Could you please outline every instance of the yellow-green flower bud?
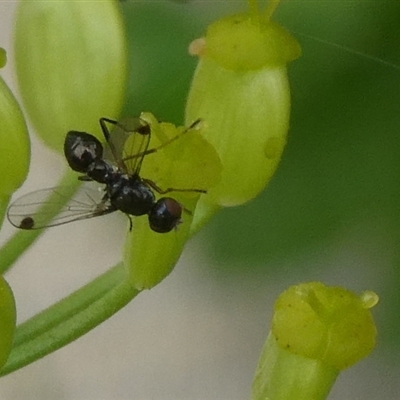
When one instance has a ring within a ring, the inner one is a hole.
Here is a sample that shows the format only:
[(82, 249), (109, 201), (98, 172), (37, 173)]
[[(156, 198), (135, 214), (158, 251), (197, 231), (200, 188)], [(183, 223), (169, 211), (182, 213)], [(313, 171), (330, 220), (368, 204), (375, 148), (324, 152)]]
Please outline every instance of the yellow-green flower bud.
[(318, 281), (293, 286), (280, 295), (276, 303), (271, 332), (264, 347), (253, 386), (253, 400), (263, 400), (267, 398), (273, 400), (283, 399), (288, 400), (325, 399), (339, 372), (367, 356), (375, 347), (377, 332), (370, 310), (378, 301), (378, 296), (372, 292), (364, 292), (361, 296), (340, 287), (328, 287)]
[(15, 330), (16, 322), (16, 309), (14, 297), (11, 289), (5, 279), (0, 275), (0, 369), (6, 362), (10, 353)]
[(25, 180), (28, 173), (30, 160), (30, 143), (26, 124), (21, 110), (17, 101), (3, 79), (0, 76), (0, 169), (1, 173), (0, 186), (0, 225), (3, 220), (10, 198), (13, 193)]
[[(181, 134), (178, 139), (173, 141), (161, 149), (151, 154), (145, 156), (140, 173), (141, 177), (152, 180), (159, 188), (164, 190), (168, 188), (181, 189), (188, 189), (188, 191), (172, 191), (165, 194), (158, 194), (157, 197), (171, 197), (177, 200), (184, 208), (182, 215), (182, 222), (169, 233), (157, 233), (150, 229), (148, 219), (144, 216), (134, 219), (134, 229), (128, 232), (125, 245), (124, 260), (132, 285), (138, 289), (150, 289), (160, 282), (171, 272), (181, 253), (188, 236), (191, 225), (192, 213), (196, 206), (200, 194), (192, 189), (207, 190), (219, 181), (222, 167), (220, 160), (215, 150), (202, 135), (202, 122), (190, 129), (175, 126), (169, 123), (159, 123), (151, 113), (142, 113), (140, 118), (150, 124), (152, 135), (150, 149), (162, 145)], [(128, 140), (124, 148), (129, 148)], [(129, 154), (129, 150), (125, 151)]]
[[(349, 367), (368, 355), (375, 346), (377, 332), (370, 308), (377, 303), (377, 295), (370, 291), (360, 296), (350, 291), (340, 287), (328, 287), (318, 281), (291, 287), (280, 296), (276, 303), (272, 331), (280, 346), (294, 353), (317, 360), (341, 370)], [(371, 294), (375, 300), (371, 303)]]
[(222, 161), (223, 169), (221, 181), (206, 195), (202, 196), (194, 219), (199, 221), (209, 217), (206, 210), (216, 209), (222, 206), (235, 206), (248, 201), (258, 195), (270, 180), (276, 169), (284, 147), (289, 126), (290, 104), (290, 95), (286, 64), (300, 55), (300, 45), (286, 30), (270, 20), (263, 20), (260, 15), (242, 13), (226, 17), (214, 23), (209, 27), (205, 38), (195, 41), (189, 50), (201, 57), (192, 84), (187, 103), (186, 114), (187, 122), (199, 118), (205, 119), (204, 137), (215, 147)]
[(39, 134), (46, 144), (61, 152), (66, 132), (72, 129), (100, 133), (98, 126), (99, 118), (105, 116), (114, 118), (118, 116), (123, 104), (127, 71), (127, 58), (123, 24), (118, 4), (115, 0), (104, 0), (100, 2), (74, 1), (50, 1), (33, 0), (20, 2), (17, 14), (15, 34), (15, 51), (17, 75), (21, 93), (28, 112)]
[(249, 13), (241, 13), (222, 18), (209, 26), (207, 30), (205, 47), (203, 55), (213, 60), (222, 67), (229, 70), (246, 72), (266, 68), (281, 67), (300, 56), (301, 50), (297, 40), (285, 29), (278, 24), (270, 20), (264, 21), (254, 17)]

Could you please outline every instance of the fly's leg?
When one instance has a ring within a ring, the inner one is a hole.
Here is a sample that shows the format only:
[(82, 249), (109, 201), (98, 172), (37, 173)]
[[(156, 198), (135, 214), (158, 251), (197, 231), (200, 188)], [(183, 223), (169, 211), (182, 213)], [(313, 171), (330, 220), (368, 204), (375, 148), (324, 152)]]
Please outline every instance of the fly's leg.
[(152, 180), (143, 178), (143, 181), (147, 184), (154, 190), (158, 193), (161, 194), (166, 194), (172, 192), (186, 192), (203, 193), (207, 193), (207, 191), (203, 189), (190, 188), (186, 189), (169, 188), (163, 189), (161, 188), (154, 182)]
[[(154, 190), (158, 193), (161, 194), (166, 194), (170, 192), (186, 192), (203, 193), (207, 193), (207, 191), (202, 189), (180, 189), (172, 188), (162, 189), (154, 182), (148, 179), (143, 179), (143, 181), (147, 184)], [(191, 211), (185, 207), (181, 204), (182, 207), (185, 212), (190, 215), (193, 215), (192, 211)]]
[[(146, 155), (154, 153), (167, 146), (173, 142), (177, 140), (189, 131), (194, 128), (199, 124), (200, 124), (202, 120), (200, 119), (196, 119), (191, 125), (181, 132), (172, 138), (158, 146), (147, 150), (143, 152), (138, 153), (125, 158), (124, 159), (123, 161), (125, 161), (136, 158), (145, 156)], [(176, 191), (176, 189), (172, 189), (169, 191)]]
[(128, 214), (125, 215), (128, 217), (129, 221), (129, 231), (131, 232), (133, 228), (133, 224), (132, 217)]

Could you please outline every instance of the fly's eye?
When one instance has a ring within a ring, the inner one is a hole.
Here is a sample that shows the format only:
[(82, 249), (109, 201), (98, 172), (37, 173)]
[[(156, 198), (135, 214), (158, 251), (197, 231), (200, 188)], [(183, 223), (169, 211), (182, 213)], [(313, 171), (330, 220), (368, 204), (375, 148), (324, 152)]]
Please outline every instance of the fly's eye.
[(159, 233), (165, 233), (169, 232), (177, 226), (181, 221), (181, 217), (183, 208), (182, 205), (175, 200), (171, 198), (166, 197), (158, 200), (154, 205), (150, 211), (148, 215), (149, 220), (149, 224), (152, 230)]
[(70, 167), (75, 171), (83, 173), (87, 172), (88, 168), (93, 162), (102, 158), (103, 154), (103, 147), (100, 141), (94, 136), (84, 132), (70, 131), (67, 135), (64, 144), (64, 153)]

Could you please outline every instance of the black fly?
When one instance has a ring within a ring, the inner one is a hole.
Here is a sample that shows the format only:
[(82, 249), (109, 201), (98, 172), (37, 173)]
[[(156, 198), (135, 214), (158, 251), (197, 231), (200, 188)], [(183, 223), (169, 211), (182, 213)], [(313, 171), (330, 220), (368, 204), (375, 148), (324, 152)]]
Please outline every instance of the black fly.
[[(147, 215), (150, 227), (154, 232), (167, 233), (174, 229), (181, 221), (182, 214), (185, 209), (178, 201), (170, 197), (162, 197), (157, 200), (154, 192), (164, 194), (175, 191), (181, 191), (205, 193), (202, 189), (181, 189), (167, 188), (163, 190), (152, 181), (139, 175), (144, 157), (155, 152), (179, 138), (184, 133), (198, 125), (199, 120), (195, 121), (190, 127), (157, 147), (149, 148), (151, 136), (151, 127), (147, 122), (140, 118), (129, 119), (122, 123), (106, 118), (100, 118), (100, 125), (111, 153), (112, 162), (105, 158), (103, 145), (96, 137), (86, 132), (72, 131), (68, 132), (64, 144), (64, 154), (71, 169), (82, 174), (78, 179), (85, 181), (94, 181), (105, 185), (103, 190), (99, 191), (87, 188), (82, 189), (78, 196), (68, 201), (62, 208), (57, 217), (50, 222), (46, 222), (46, 215), (40, 212), (36, 212), (39, 206), (46, 204), (56, 207), (58, 203), (65, 202), (68, 188), (55, 188), (39, 190), (28, 194), (16, 200), (10, 207), (7, 214), (10, 223), (18, 228), (28, 230), (59, 225), (75, 221), (108, 214), (118, 210), (130, 216), (136, 216)], [(110, 133), (107, 124), (112, 124), (115, 129), (115, 135)], [(130, 142), (129, 151), (124, 148), (129, 137)]]

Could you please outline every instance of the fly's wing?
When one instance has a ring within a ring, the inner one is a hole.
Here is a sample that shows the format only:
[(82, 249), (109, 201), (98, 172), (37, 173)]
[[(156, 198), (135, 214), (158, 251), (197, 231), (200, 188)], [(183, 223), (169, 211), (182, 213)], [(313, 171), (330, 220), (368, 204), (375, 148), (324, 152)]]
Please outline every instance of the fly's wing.
[(14, 226), (21, 229), (29, 230), (60, 225), (76, 221), (103, 215), (114, 211), (103, 192), (87, 187), (82, 188), (74, 198), (70, 199), (71, 188), (67, 187), (58, 187), (39, 190), (27, 194), (19, 198), (12, 203), (8, 210), (7, 215), (8, 220)]
[(139, 174), (142, 162), (148, 148), (151, 136), (151, 132), (149, 124), (141, 118), (127, 118), (115, 123), (110, 131), (110, 136), (109, 143), (113, 150), (111, 155), (106, 151), (105, 157), (114, 161), (124, 171), (130, 175)]

